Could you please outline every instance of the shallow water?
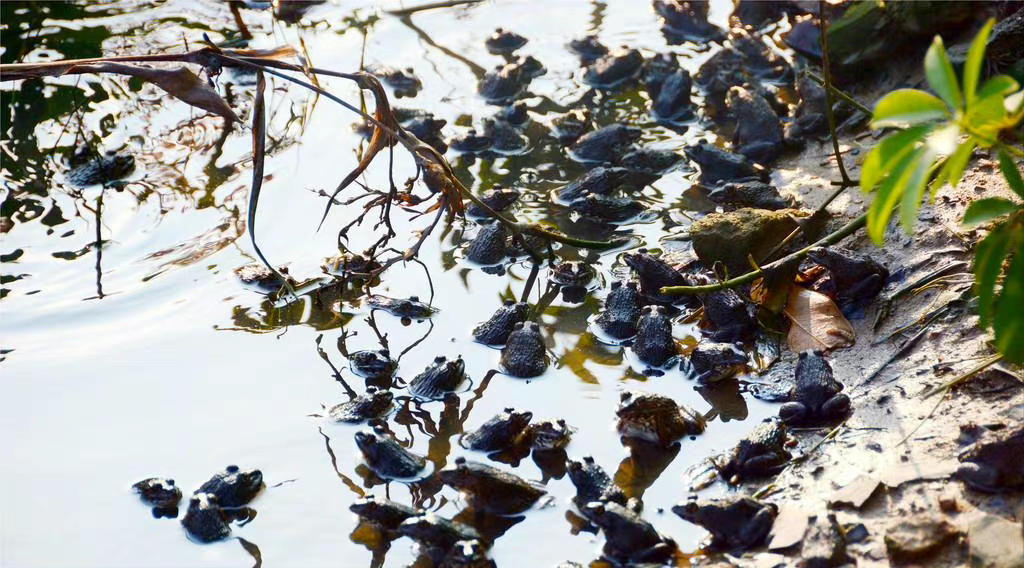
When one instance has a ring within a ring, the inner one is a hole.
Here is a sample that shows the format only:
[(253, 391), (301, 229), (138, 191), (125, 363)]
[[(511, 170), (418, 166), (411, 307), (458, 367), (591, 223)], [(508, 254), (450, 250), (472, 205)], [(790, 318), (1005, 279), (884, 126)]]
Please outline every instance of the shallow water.
[[(364, 301), (355, 293), (275, 307), (236, 278), (234, 269), (255, 259), (244, 228), (252, 149), (247, 131), (225, 132), (220, 121), (124, 79), (83, 76), (3, 85), (3, 213), (14, 225), (2, 238), (0, 430), (4, 431), (0, 565), (9, 566), (244, 566), (254, 564), (253, 551), (271, 566), (405, 566), (417, 560), (416, 545), (404, 538), (375, 553), (361, 543), (349, 504), (364, 492), (422, 505), (450, 517), (462, 510), (460, 496), (435, 481), (417, 485), (382, 484), (366, 472), (352, 438), (358, 427), (332, 423), (318, 415), (348, 397), (317, 350), (318, 343), (348, 383), (361, 388), (336, 346), (344, 329), (348, 350), (379, 348)], [(708, 456), (728, 448), (775, 408), (738, 392), (735, 382), (701, 394), (678, 370), (650, 379), (631, 369), (623, 348), (600, 343), (587, 330), (587, 320), (600, 306), (601, 290), (579, 305), (545, 297), (547, 274), (542, 268), (528, 302), (547, 306), (538, 320), (556, 362), (543, 377), (528, 381), (495, 374), (499, 351), (474, 343), (468, 331), (507, 298), (520, 298), (531, 270), (527, 263), (512, 265), (504, 275), (487, 274), (461, 260), (474, 224), (458, 222), (431, 235), (421, 251), (440, 311), (428, 321), (408, 323), (378, 311), (371, 319), (393, 353), (403, 352), (398, 375), (410, 379), (438, 354), (463, 357), (473, 384), (455, 412), (439, 402), (406, 407), (392, 419), (391, 429), (441, 468), (461, 455), (487, 461), (457, 446), (457, 438), (508, 406), (532, 411), (536, 419), (563, 418), (576, 429), (568, 456), (593, 455), (631, 495), (643, 496), (646, 518), (690, 553), (705, 533), (667, 511), (687, 494), (686, 472)], [(365, 62), (415, 68), (425, 87), (414, 99), (396, 99), (396, 106), (425, 108), (448, 120), (448, 137), (495, 110), (475, 94), (477, 74), (502, 60), (486, 52), (482, 40), (500, 25), (516, 30), (531, 40), (519, 53), (537, 56), (548, 69), (524, 99), (533, 110), (530, 154), (473, 162), (448, 154), (460, 176), (479, 191), (499, 183), (529, 190), (516, 215), (551, 222), (574, 237), (605, 238), (550, 203), (547, 192), (582, 173), (540, 124), (585, 94), (577, 57), (563, 48), (568, 39), (595, 32), (606, 45), (679, 53), (693, 70), (712, 52), (693, 44), (667, 46), (648, 2), (610, 2), (502, 2), (419, 13), (404, 20), (381, 13), (366, 34)], [(284, 83), (271, 81), (268, 102), (271, 142), (259, 212), (259, 241), (266, 256), (299, 277), (317, 277), (322, 259), (337, 254), (336, 231), (356, 213), (336, 206), (323, 230), (315, 231), (325, 200), (315, 192), (332, 188), (356, 162), (361, 140), (352, 130), (354, 114)], [(195, 45), (206, 31), (215, 42), (238, 36), (226, 5), (196, 0), (71, 5), (3, 3), (3, 62), (161, 51)], [(133, 482), (152, 475), (172, 477), (187, 494), (225, 464), (261, 468), (268, 488), (252, 503), (259, 517), (216, 545), (193, 545), (176, 520), (154, 519), (129, 489)], [(528, 457), (514, 471), (525, 478), (544, 481), (553, 499), (529, 512), (496, 541), (491, 553), (500, 566), (550, 566), (569, 559), (585, 564), (599, 556), (602, 537), (574, 530), (567, 513), (574, 490), (566, 475), (550, 478)], [(666, 394), (712, 417), (706, 434), (684, 442), (667, 464), (636, 463), (614, 433), (614, 412), (621, 391), (634, 388)], [(365, 36), (348, 17), (367, 18), (375, 7), (315, 6), (300, 26), (272, 22), (269, 11), (242, 10), (259, 48), (304, 40), (316, 67), (357, 70)], [(595, 265), (604, 284), (629, 272), (618, 258), (626, 249), (682, 247), (659, 239), (686, 229), (682, 206), (694, 172), (685, 166), (647, 187), (640, 197), (653, 213), (616, 230), (634, 235), (628, 246), (598, 255), (561, 247), (556, 254)], [(84, 135), (108, 150), (126, 150), (136, 155), (137, 169), (122, 189), (68, 186), (63, 161)], [(672, 150), (711, 134), (695, 121), (682, 132), (657, 125), (646, 113), (644, 94), (629, 91), (594, 97), (594, 114), (602, 124), (623, 119), (646, 128), (644, 141)], [(395, 297), (432, 296), (422, 267), (412, 263), (390, 269), (373, 292)], [(221, 77), (242, 116), (251, 104), (252, 78), (228, 71)], [(428, 219), (398, 214), (396, 246), (406, 246)], [(387, 187), (387, 170), (379, 159), (364, 178), (369, 187)], [(372, 218), (351, 234), (354, 251), (369, 245)], [(327, 79), (330, 90), (352, 102), (360, 96), (349, 83)], [(723, 24), (732, 3), (714, 2), (711, 20)], [(412, 174), (407, 156), (397, 156), (396, 179)]]

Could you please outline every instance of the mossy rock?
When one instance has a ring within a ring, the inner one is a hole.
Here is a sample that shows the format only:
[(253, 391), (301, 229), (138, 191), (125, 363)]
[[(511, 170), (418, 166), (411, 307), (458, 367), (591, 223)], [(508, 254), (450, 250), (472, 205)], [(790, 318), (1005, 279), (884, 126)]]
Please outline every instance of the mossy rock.
[[(690, 231), (694, 252), (708, 266), (721, 261), (729, 271), (730, 276), (736, 276), (751, 270), (748, 255), (760, 262), (780, 242), (797, 227), (796, 219), (811, 217), (812, 212), (804, 209), (782, 209), (773, 211), (763, 209), (743, 208), (731, 212), (710, 214), (692, 224)], [(825, 222), (816, 222), (802, 235), (803, 239), (794, 239), (795, 244), (810, 238), (817, 238)]]

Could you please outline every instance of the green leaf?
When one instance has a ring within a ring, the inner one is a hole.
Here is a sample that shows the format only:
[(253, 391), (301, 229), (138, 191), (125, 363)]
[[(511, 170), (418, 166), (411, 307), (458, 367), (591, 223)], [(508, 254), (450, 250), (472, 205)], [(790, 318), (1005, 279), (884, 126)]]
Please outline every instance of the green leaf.
[(940, 99), (929, 93), (915, 89), (899, 89), (886, 95), (877, 102), (873, 110), (872, 128), (891, 126), (913, 125), (940, 119), (949, 119), (951, 115), (945, 104)]
[(866, 192), (871, 191), (901, 159), (913, 151), (915, 144), (933, 129), (933, 125), (919, 125), (886, 136), (869, 152), (863, 163), (860, 177), (862, 190)]
[(1024, 198), (1024, 179), (1022, 179), (1021, 173), (1013, 159), (1005, 149), (1000, 148), (999, 153), (999, 164), (1003, 175), (1011, 189), (1019, 196)]
[(980, 100), (996, 95), (1006, 96), (1017, 91), (1019, 88), (1017, 81), (1008, 75), (995, 75), (986, 81), (981, 90), (977, 92), (976, 98)]
[(1010, 243), (1010, 225), (1005, 223), (994, 228), (976, 247), (974, 262), (975, 288), (979, 301), (979, 313), (982, 327), (988, 327), (992, 315), (995, 295), (995, 286)]
[(968, 108), (974, 99), (977, 85), (979, 80), (987, 42), (991, 31), (995, 23), (995, 19), (990, 18), (972, 41), (966, 59), (963, 72), (963, 78), (964, 92), (966, 99)]
[(947, 104), (949, 108), (955, 110), (963, 108), (963, 101), (958, 82), (941, 37), (936, 35), (932, 44), (925, 55), (924, 64), (926, 78), (929, 85)]
[[(1009, 361), (1015, 363), (1024, 363), (1024, 313), (1021, 309), (1024, 304), (1024, 251), (1017, 250), (1006, 275), (1001, 293), (997, 303), (994, 325), (997, 350)], [(1021, 238), (1011, 239), (1022, 243)]]
[(1001, 198), (984, 198), (972, 202), (968, 207), (964, 215), (963, 223), (968, 226), (980, 224), (1014, 211), (1020, 208), (1018, 204), (1012, 201)]
[(931, 147), (926, 145), (915, 154), (916, 158), (898, 183), (904, 183), (904, 188), (895, 190), (903, 193), (900, 211), (901, 223), (906, 233), (911, 234), (915, 223), (928, 179), (928, 174), (935, 160), (935, 154)]
[(911, 163), (921, 155), (922, 149), (915, 152), (905, 154), (893, 168), (886, 179), (882, 182), (868, 211), (867, 227), (869, 235), (874, 242), (880, 246), (884, 243), (885, 232), (891, 218), (895, 205), (899, 202), (906, 184), (900, 182), (910, 169)]
[(959, 182), (970, 158), (976, 143), (972, 137), (968, 137), (964, 142), (960, 144), (954, 152), (948, 156), (945, 162), (939, 172), (931, 183), (930, 188), (932, 198), (948, 182), (954, 189)]
[(979, 97), (968, 110), (964, 118), (964, 122), (977, 137), (979, 145), (990, 148), (997, 140), (999, 131), (1007, 126), (1007, 113), (1003, 101), (1003, 94), (995, 94), (983, 98)]

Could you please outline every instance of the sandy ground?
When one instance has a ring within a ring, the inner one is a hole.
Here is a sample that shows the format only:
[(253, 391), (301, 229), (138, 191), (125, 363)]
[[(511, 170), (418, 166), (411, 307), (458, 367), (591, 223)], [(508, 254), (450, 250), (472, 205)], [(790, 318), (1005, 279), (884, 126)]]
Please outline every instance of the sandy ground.
[[(796, 565), (795, 558), (813, 556), (823, 542), (846, 543), (846, 559), (829, 544), (824, 549), (836, 553), (829, 565), (886, 566), (899, 563), (930, 566), (1024, 566), (1024, 542), (1021, 520), (1024, 515), (1024, 495), (987, 496), (968, 489), (951, 475), (958, 465), (957, 454), (970, 438), (971, 426), (1014, 426), (1024, 420), (1024, 385), (1020, 369), (998, 363), (944, 396), (924, 398), (920, 394), (963, 373), (993, 354), (990, 333), (979, 329), (974, 307), (955, 311), (931, 324), (915, 347), (870, 382), (865, 379), (897, 351), (902, 342), (919, 331), (917, 325), (887, 341), (889, 335), (958, 296), (970, 280), (971, 249), (988, 228), (968, 229), (959, 224), (967, 204), (975, 198), (1010, 194), (992, 156), (979, 153), (957, 188), (944, 187), (933, 204), (923, 206), (912, 237), (893, 222), (884, 249), (873, 246), (863, 229), (842, 244), (868, 254), (886, 265), (894, 277), (861, 317), (851, 320), (858, 336), (854, 346), (831, 353), (830, 360), (836, 376), (853, 400), (854, 412), (832, 439), (811, 450), (827, 430), (794, 432), (800, 446), (795, 455), (811, 451), (808, 459), (789, 468), (773, 480), (774, 487), (748, 486), (743, 491), (774, 491), (764, 498), (782, 507), (768, 552), (707, 560), (743, 566)], [(839, 179), (830, 143), (812, 143), (800, 154), (778, 163), (773, 172), (773, 180), (782, 191), (798, 198), (808, 208), (817, 208), (832, 191), (829, 181)], [(960, 262), (965, 263), (947, 283), (897, 301), (876, 332), (873, 328), (876, 315), (892, 292), (939, 268)], [(834, 228), (862, 213), (872, 199), (853, 187), (828, 206)], [(858, 178), (859, 164), (876, 139), (863, 133), (843, 138), (842, 147), (851, 178)], [(902, 561), (887, 549), (886, 539), (916, 538), (922, 551), (918, 557)], [(789, 351), (770, 373), (791, 374), (797, 356)], [(844, 537), (829, 533), (829, 527), (839, 526)]]

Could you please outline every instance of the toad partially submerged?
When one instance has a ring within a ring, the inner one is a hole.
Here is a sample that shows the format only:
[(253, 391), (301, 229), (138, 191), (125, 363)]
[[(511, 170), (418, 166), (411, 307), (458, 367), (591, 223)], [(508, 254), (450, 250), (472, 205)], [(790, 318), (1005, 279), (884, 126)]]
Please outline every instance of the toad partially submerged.
[(833, 378), (832, 368), (821, 352), (813, 351), (805, 351), (800, 354), (795, 373), (795, 382), (790, 395), (790, 401), (780, 407), (779, 415), (787, 425), (816, 426), (845, 418), (850, 410), (850, 398), (842, 392), (843, 384)]
[(182, 496), (182, 492), (175, 484), (174, 480), (154, 477), (145, 479), (132, 485), (133, 490), (140, 495), (142, 501), (151, 506), (155, 517), (167, 516), (174, 517), (179, 513), (177, 508)]
[(461, 441), (463, 446), (472, 450), (487, 452), (496, 452), (510, 448), (522, 438), (532, 418), (532, 413), (528, 411), (518, 411), (513, 408), (507, 408), (483, 424), (476, 430), (465, 435)]
[(188, 508), (182, 522), (189, 535), (200, 542), (208, 543), (226, 538), (231, 532), (227, 516), (222, 508), (218, 504), (215, 496), (204, 493), (198, 493), (191, 497)]
[(427, 549), (432, 549), (442, 557), (459, 541), (481, 539), (480, 535), (473, 527), (441, 517), (433, 513), (425, 513), (405, 520), (398, 527), (399, 534), (411, 538)]
[(397, 368), (397, 362), (391, 359), (389, 351), (385, 348), (380, 350), (366, 350), (354, 352), (348, 355), (349, 366), (353, 373), (368, 379), (377, 379), (390, 378), (394, 373)]
[(737, 152), (758, 163), (771, 164), (778, 156), (782, 148), (783, 130), (781, 122), (767, 101), (759, 94), (750, 92), (742, 87), (735, 86), (728, 89), (727, 104), (736, 122), (736, 128), (734, 134), (734, 142)]
[(659, 258), (648, 253), (647, 249), (640, 248), (635, 254), (627, 253), (623, 255), (624, 262), (634, 271), (638, 274), (641, 292), (651, 302), (662, 304), (671, 304), (677, 297), (662, 294), (660, 289), (666, 286), (674, 286), (687, 285), (688, 283), (684, 275)]
[(538, 325), (534, 322), (516, 323), (501, 353), (501, 365), (504, 372), (514, 377), (525, 378), (531, 378), (543, 374), (549, 363), (546, 347)]
[(625, 438), (634, 438), (664, 446), (670, 445), (684, 436), (702, 433), (706, 426), (706, 420), (701, 414), (686, 406), (677, 404), (672, 398), (656, 394), (633, 392), (623, 392), (620, 397), (620, 403), (617, 412), (618, 419), (617, 430)]
[(712, 327), (713, 331), (709, 335), (712, 340), (718, 342), (743, 342), (752, 338), (758, 327), (754, 314), (755, 310), (754, 306), (745, 302), (743, 298), (733, 290), (729, 288), (712, 292), (703, 298), (704, 314), (704, 322)]
[(615, 339), (627, 339), (636, 334), (637, 323), (641, 314), (641, 298), (635, 281), (629, 281), (624, 284), (620, 281), (614, 281), (611, 285), (611, 289), (605, 300), (603, 309), (595, 321), (599, 328), (606, 334)]
[(528, 42), (527, 38), (513, 32), (501, 28), (497, 28), (494, 33), (485, 40), (485, 45), (488, 51), (495, 54), (511, 53), (523, 46)]
[(203, 484), (196, 490), (195, 494), (209, 494), (216, 498), (217, 504), (222, 507), (239, 507), (247, 504), (263, 489), (263, 480), (262, 473), (259, 469), (242, 470), (236, 465), (229, 465), (224, 471), (216, 474)]
[(584, 134), (570, 146), (570, 156), (574, 159), (581, 162), (614, 163), (627, 152), (629, 147), (641, 137), (642, 129), (621, 123), (613, 123), (597, 130)]
[(483, 227), (469, 246), (466, 253), (466, 259), (481, 265), (493, 265), (502, 262), (507, 255), (507, 246), (508, 232), (503, 223), (493, 222)]
[(570, 442), (574, 429), (563, 419), (545, 420), (529, 425), (524, 434), (524, 438), (529, 440), (530, 446), (534, 451), (544, 452), (564, 449)]
[[(483, 202), (493, 210), (497, 212), (502, 212), (517, 201), (520, 196), (520, 192), (515, 189), (496, 187), (484, 192), (480, 197)], [(474, 204), (470, 204), (467, 210), (467, 215), (474, 217), (491, 217), (481, 206)]]
[(73, 186), (83, 187), (96, 184), (106, 184), (127, 176), (135, 169), (135, 159), (131, 154), (123, 153), (115, 153), (104, 156), (97, 155), (89, 151), (80, 151), (72, 161), (73, 168), (65, 175)]
[(688, 372), (691, 378), (703, 384), (707, 384), (726, 379), (735, 375), (744, 369), (748, 362), (748, 356), (741, 350), (731, 343), (723, 343), (703, 341), (690, 353), (688, 360), (683, 369)]
[(791, 458), (790, 452), (785, 449), (787, 438), (785, 426), (770, 417), (762, 422), (729, 453), (728, 460), (723, 464), (716, 464), (721, 476), (730, 483), (737, 484), (746, 479), (770, 476), (780, 471)]
[(741, 181), (758, 179), (760, 175), (751, 162), (747, 160), (744, 156), (727, 151), (708, 143), (701, 143), (684, 148), (684, 152), (688, 158), (700, 167), (700, 181), (707, 185), (714, 185), (723, 181)]
[(439, 400), (443, 398), (446, 393), (453, 392), (461, 385), (466, 378), (465, 371), (465, 365), (461, 356), (454, 360), (449, 360), (444, 356), (437, 356), (432, 363), (409, 383), (409, 390), (415, 396), (426, 399)]
[(638, 76), (644, 64), (644, 58), (638, 50), (623, 47), (599, 58), (585, 70), (583, 81), (592, 87), (599, 89), (612, 89)]
[(426, 469), (427, 461), (423, 456), (413, 453), (400, 445), (398, 441), (381, 429), (377, 428), (361, 430), (355, 434), (355, 441), (367, 464), (377, 475), (384, 479), (409, 479), (419, 477)]
[(632, 172), (624, 168), (599, 166), (590, 170), (585, 174), (569, 183), (555, 192), (556, 197), (565, 202), (571, 202), (581, 198), (588, 193), (606, 195), (611, 193), (629, 180)]
[(673, 557), (677, 548), (675, 542), (659, 534), (650, 523), (643, 520), (639, 514), (615, 502), (589, 502), (585, 507), (587, 511), (586, 516), (601, 529), (605, 536), (604, 554), (614, 561), (630, 565), (647, 562), (664, 563)]
[(570, 480), (576, 489), (576, 494), (573, 501), (583, 514), (587, 514), (586, 505), (592, 502), (601, 502), (610, 501), (623, 505), (627, 505), (627, 498), (624, 492), (613, 481), (603, 468), (590, 455), (578, 460), (570, 460), (567, 469)]
[(639, 202), (627, 197), (618, 197), (584, 192), (581, 197), (572, 201), (568, 205), (570, 209), (588, 218), (617, 223), (625, 222), (642, 213), (644, 208)]
[(508, 300), (486, 321), (481, 323), (473, 329), (472, 334), (475, 340), (486, 345), (504, 345), (517, 324), (525, 322), (529, 312), (529, 306), (524, 302), (515, 302), (515, 300)]
[(508, 515), (520, 513), (531, 507), (546, 491), (538, 485), (527, 481), (515, 475), (481, 463), (469, 461), (461, 457), (456, 459), (454, 465), (441, 471), (440, 476), (443, 482), (464, 494), (469, 505), (475, 510), (502, 515)]
[(699, 502), (694, 495), (689, 501), (673, 506), (672, 511), (685, 520), (698, 525), (709, 531), (712, 535), (711, 548), (741, 551), (756, 547), (763, 542), (773, 526), (777, 513), (777, 507), (773, 504), (764, 503), (748, 497), (740, 497), (717, 499)]
[(660, 306), (644, 306), (637, 324), (637, 332), (632, 345), (632, 350), (642, 362), (655, 367), (666, 365), (678, 352), (678, 348), (672, 336), (672, 324), (664, 307)]
[(395, 531), (406, 520), (422, 514), (419, 510), (391, 500), (372, 495), (368, 495), (357, 500), (348, 509), (357, 514), (360, 518), (373, 523), (382, 528), (391, 531)]
[(594, 278), (596, 274), (595, 270), (588, 264), (577, 261), (566, 261), (555, 264), (551, 267), (551, 280), (556, 284), (563, 287), (575, 287), (584, 288), (590, 284)]
[(370, 385), (363, 394), (356, 397), (349, 401), (334, 406), (328, 410), (330, 418), (338, 422), (358, 423), (377, 418), (381, 418), (389, 414), (394, 408), (393, 401), (394, 397), (393, 393), (387, 390), (380, 390)]
[(959, 457), (961, 463), (955, 475), (972, 489), (991, 493), (1024, 489), (1024, 430), (1024, 426), (1016, 425), (1001, 431), (989, 434), (962, 452)]
[(423, 319), (428, 318), (436, 312), (436, 309), (420, 301), (418, 296), (411, 296), (407, 299), (399, 299), (378, 295), (373, 295), (368, 298), (367, 303), (372, 309), (385, 311), (398, 317), (414, 319)]

